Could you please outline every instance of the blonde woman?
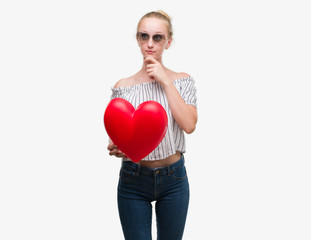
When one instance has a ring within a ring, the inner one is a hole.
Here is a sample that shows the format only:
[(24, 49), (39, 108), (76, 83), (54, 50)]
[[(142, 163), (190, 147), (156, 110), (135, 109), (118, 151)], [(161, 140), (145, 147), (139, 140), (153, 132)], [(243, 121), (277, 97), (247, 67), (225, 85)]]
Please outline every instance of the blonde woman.
[(112, 90), (112, 98), (122, 98), (130, 102), (136, 109), (142, 102), (151, 100), (159, 102), (167, 112), (168, 120), (168, 129), (164, 138), (157, 148), (138, 163), (131, 162), (118, 148), (113, 142), (108, 145), (109, 154), (122, 158), (122, 163), (118, 188), (118, 205), (120, 218), (125, 239), (130, 240), (151, 240), (152, 207), (151, 202), (155, 201), (158, 240), (175, 240), (182, 239), (186, 220), (189, 201), (189, 187), (185, 164), (185, 138), (184, 133), (190, 134), (195, 130), (197, 119), (196, 91), (193, 78), (186, 73), (177, 73), (165, 67), (162, 61), (163, 52), (171, 46), (173, 34), (171, 20), (165, 12), (157, 11), (145, 14), (140, 20), (137, 26), (137, 42), (143, 57), (142, 67), (136, 74), (118, 81)]

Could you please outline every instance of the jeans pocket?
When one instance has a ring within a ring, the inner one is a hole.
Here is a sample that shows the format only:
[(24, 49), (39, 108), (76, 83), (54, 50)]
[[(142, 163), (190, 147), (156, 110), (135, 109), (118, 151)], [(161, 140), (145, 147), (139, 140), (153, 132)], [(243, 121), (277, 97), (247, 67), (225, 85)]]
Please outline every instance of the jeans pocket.
[(134, 171), (130, 169), (124, 168), (122, 167), (120, 170), (119, 176), (121, 181), (122, 180), (124, 182), (129, 182), (131, 178), (135, 176), (136, 175), (135, 171)]
[(171, 176), (175, 179), (179, 180), (183, 180), (187, 178), (187, 173), (186, 169), (184, 165), (181, 166), (175, 169), (171, 172)]

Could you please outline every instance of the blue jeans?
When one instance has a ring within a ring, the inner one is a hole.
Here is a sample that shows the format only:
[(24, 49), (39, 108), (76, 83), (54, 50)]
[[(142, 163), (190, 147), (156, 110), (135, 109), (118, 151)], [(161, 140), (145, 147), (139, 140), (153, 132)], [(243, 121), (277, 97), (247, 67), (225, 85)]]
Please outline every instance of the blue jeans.
[(187, 175), (184, 163), (183, 155), (180, 160), (166, 167), (158, 168), (150, 168), (144, 167), (130, 161), (123, 161), (120, 172), (120, 176), (118, 188), (118, 205), (120, 218), (123, 231), (126, 240), (152, 240), (151, 230), (152, 216), (152, 206), (151, 202), (155, 201), (157, 229), (157, 240), (178, 240), (182, 239), (187, 213), (189, 201), (189, 187)]

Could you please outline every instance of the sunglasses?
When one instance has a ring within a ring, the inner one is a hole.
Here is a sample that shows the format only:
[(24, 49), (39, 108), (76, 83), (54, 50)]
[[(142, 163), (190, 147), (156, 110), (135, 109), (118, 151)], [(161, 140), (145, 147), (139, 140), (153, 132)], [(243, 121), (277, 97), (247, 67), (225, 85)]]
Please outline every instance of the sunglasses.
[[(137, 32), (137, 38), (140, 43), (143, 44), (149, 41), (150, 37), (150, 35), (146, 33), (141, 32)], [(165, 41), (165, 36), (161, 34), (156, 34), (152, 36), (152, 40), (155, 44), (159, 44), (163, 43), (164, 39)]]

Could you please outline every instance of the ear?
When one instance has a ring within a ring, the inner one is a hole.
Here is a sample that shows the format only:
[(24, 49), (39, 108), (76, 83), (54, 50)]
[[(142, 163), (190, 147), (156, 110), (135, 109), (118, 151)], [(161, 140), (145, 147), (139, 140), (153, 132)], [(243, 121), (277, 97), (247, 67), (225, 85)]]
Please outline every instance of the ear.
[(172, 38), (170, 38), (167, 43), (165, 47), (165, 49), (167, 49), (171, 46), (172, 40)]

